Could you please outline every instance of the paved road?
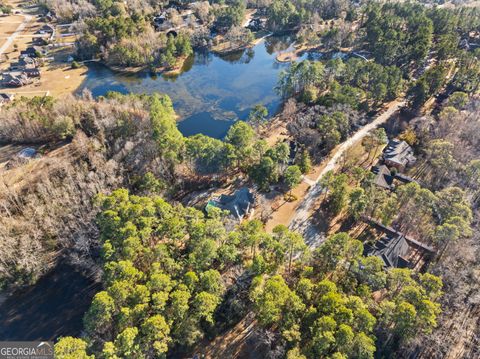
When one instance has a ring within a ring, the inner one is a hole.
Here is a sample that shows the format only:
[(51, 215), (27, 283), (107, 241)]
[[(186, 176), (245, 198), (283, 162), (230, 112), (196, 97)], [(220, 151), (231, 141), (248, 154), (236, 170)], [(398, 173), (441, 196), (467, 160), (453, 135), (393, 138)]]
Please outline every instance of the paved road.
[(5, 42), (0, 48), (0, 56), (2, 56), (5, 51), (9, 48), (17, 36), (23, 31), (27, 24), (31, 21), (32, 17), (32, 16), (24, 14), (20, 15), (24, 16), (24, 20), (18, 27), (12, 35), (11, 35), (7, 38)]
[(290, 222), (290, 228), (295, 230), (303, 234), (307, 244), (312, 247), (317, 247), (324, 239), (323, 233), (319, 233), (311, 221), (311, 216), (314, 204), (322, 193), (322, 188), (318, 183), (321, 178), (328, 172), (335, 169), (339, 160), (352, 145), (360, 141), (372, 130), (385, 122), (390, 118), (392, 114), (405, 105), (405, 101), (392, 101), (386, 111), (381, 114), (371, 122), (358, 131), (334, 150), (334, 154), (320, 173), (315, 181), (307, 178), (303, 180), (311, 185), (310, 189), (305, 196), (302, 202), (297, 208), (293, 217)]

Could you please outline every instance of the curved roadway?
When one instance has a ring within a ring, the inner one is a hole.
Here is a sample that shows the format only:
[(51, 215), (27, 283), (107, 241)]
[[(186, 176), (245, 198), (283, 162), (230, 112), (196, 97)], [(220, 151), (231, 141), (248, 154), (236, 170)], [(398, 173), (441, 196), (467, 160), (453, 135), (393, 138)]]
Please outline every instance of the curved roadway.
[(387, 109), (371, 122), (363, 127), (335, 149), (334, 154), (320, 173), (314, 182), (306, 177), (304, 181), (312, 185), (302, 201), (296, 209), (294, 214), (290, 222), (289, 227), (303, 234), (306, 242), (310, 247), (316, 247), (324, 241), (324, 235), (317, 230), (312, 222), (311, 217), (313, 210), (313, 206), (322, 193), (322, 189), (318, 182), (328, 172), (335, 169), (339, 160), (352, 145), (360, 141), (372, 130), (385, 122), (398, 110), (405, 105), (405, 101), (396, 100), (390, 103)]

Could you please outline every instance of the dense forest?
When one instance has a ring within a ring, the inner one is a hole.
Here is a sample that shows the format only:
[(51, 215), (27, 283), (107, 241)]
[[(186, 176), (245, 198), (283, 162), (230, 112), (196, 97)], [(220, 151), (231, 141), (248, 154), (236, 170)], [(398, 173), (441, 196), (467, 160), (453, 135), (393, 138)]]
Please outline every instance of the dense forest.
[[(93, 274), (101, 285), (83, 319), (83, 330), (77, 337), (65, 336), (55, 340), (55, 355), (58, 359), (229, 357), (306, 359), (313, 358), (473, 358), (480, 355), (478, 337), (480, 328), (479, 223), (480, 187), (480, 8), (428, 1), (390, 2), (333, 0), (180, 1), (45, 0), (41, 5), (54, 12), (59, 22), (74, 24), (77, 60), (99, 60), (114, 68), (174, 69), (200, 49), (218, 51), (223, 42), (236, 43), (227, 49), (244, 49), (263, 36), (290, 35), (296, 43), (286, 50), (294, 59), (280, 74), (275, 90), (283, 103), (278, 113), (271, 114), (263, 104), (257, 104), (244, 119), (234, 122), (221, 140), (201, 134), (186, 137), (177, 129), (177, 116), (170, 97), (163, 94), (139, 95), (112, 92), (94, 99), (90, 92), (61, 98), (20, 96), (0, 108), (0, 288), (6, 292), (34, 284), (60, 258), (66, 258), (79, 269)], [(248, 187), (256, 196), (255, 211), (241, 220), (228, 210), (206, 205), (212, 192)], [(316, 225), (317, 237), (286, 219), (269, 227), (275, 214), (290, 205), (296, 214), (306, 209), (308, 201), (313, 206), (305, 221)], [(412, 252), (395, 255), (395, 263), (371, 250), (387, 245), (392, 236)], [(3, 159), (27, 144), (40, 154), (34, 159)], [(336, 158), (343, 144), (384, 115), (384, 119)], [(404, 163), (394, 163), (390, 156), (396, 144), (408, 152)], [(251, 16), (264, 26), (260, 31), (243, 25)]]
[[(105, 98), (95, 101), (87, 93), (82, 97), (59, 101), (49, 97), (28, 99), (23, 98), (1, 112), (0, 142), (14, 144), (28, 143), (41, 145), (48, 143), (44, 150), (50, 155), (42, 157), (28, 173), (22, 173), (22, 163), (9, 162), (9, 168), (14, 171), (18, 167), (19, 175), (34, 176), (37, 185), (27, 186), (9, 187), (8, 181), (4, 182), (2, 196), (4, 215), (1, 219), (6, 229), (2, 234), (3, 257), (2, 271), (2, 285), (32, 282), (46, 267), (50, 257), (58, 250), (71, 245), (80, 250), (90, 251), (91, 238), (96, 232), (92, 222), (94, 210), (92, 198), (95, 193), (107, 191), (123, 185), (145, 194), (162, 194), (171, 199), (186, 188), (201, 184), (206, 174), (225, 174), (231, 171), (249, 176), (261, 186), (280, 181), (294, 187), (300, 180), (300, 167), (308, 171), (308, 156), (299, 160), (299, 165), (287, 166), (289, 151), (285, 142), (271, 147), (258, 137), (250, 125), (241, 121), (232, 126), (223, 142), (200, 134), (186, 139), (177, 129), (175, 115), (170, 99), (164, 95), (147, 96), (111, 94)], [(70, 202), (79, 204), (65, 212), (64, 207)], [(40, 205), (45, 209), (41, 212), (36, 208)], [(77, 215), (80, 221), (71, 221)]]
[[(194, 208), (174, 207), (158, 197), (142, 197), (130, 195), (127, 190), (117, 190), (109, 196), (101, 196), (97, 199), (102, 210), (98, 218), (102, 241), (106, 290), (98, 293), (85, 317), (85, 324), (91, 348), (103, 357), (156, 357), (174, 349), (188, 348), (205, 335), (213, 336), (219, 325), (247, 312), (250, 300), (260, 325), (275, 332), (288, 351), (287, 357), (298, 356), (303, 352), (310, 357), (326, 356), (343, 357), (372, 357), (375, 350), (374, 334), (394, 336), (394, 341), (405, 340), (420, 332), (430, 332), (440, 311), (438, 302), (442, 286), (441, 279), (430, 274), (414, 274), (408, 270), (384, 271), (379, 258), (362, 256), (362, 243), (343, 233), (334, 234), (317, 251), (309, 252), (301, 236), (282, 226), (275, 227), (272, 234), (264, 233), (260, 221), (245, 222), (234, 231), (226, 231), (220, 213), (212, 213), (206, 217)], [(231, 270), (243, 272), (252, 283), (246, 303), (239, 298), (227, 301), (231, 288), (221, 277)], [(86, 342), (67, 338), (57, 342), (56, 351), (59, 357), (69, 354), (73, 345), (77, 350), (74, 355), (85, 358)], [(372, 291), (383, 291), (382, 300), (371, 301)], [(296, 253), (301, 253), (301, 260), (292, 260)]]

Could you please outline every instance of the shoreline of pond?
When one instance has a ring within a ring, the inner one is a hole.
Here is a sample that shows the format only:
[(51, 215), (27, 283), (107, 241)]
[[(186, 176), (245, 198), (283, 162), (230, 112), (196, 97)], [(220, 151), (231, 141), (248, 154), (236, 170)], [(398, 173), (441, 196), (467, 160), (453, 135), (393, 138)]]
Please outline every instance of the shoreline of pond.
[(246, 120), (252, 107), (259, 103), (264, 104), (273, 116), (281, 104), (281, 99), (274, 89), (277, 83), (278, 75), (289, 64), (279, 64), (274, 60), (277, 53), (290, 47), (292, 39), (288, 37), (277, 37), (268, 35), (256, 40), (253, 47), (220, 55), (212, 51), (195, 51), (193, 56), (186, 58), (181, 69), (174, 72), (153, 73), (149, 71), (117, 71), (99, 61), (86, 64), (88, 68), (86, 79), (75, 93), (80, 94), (84, 89), (88, 89), (94, 97), (103, 96), (110, 91), (114, 91), (125, 94), (130, 93), (165, 93), (171, 98), (178, 117), (178, 125), (181, 132), (186, 136), (202, 133), (217, 138), (223, 138), (230, 126), (237, 120)]

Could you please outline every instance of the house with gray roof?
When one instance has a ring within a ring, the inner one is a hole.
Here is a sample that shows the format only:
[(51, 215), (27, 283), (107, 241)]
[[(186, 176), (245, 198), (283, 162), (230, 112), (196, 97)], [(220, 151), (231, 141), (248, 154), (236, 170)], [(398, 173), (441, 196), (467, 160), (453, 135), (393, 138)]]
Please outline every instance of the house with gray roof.
[(242, 187), (232, 194), (228, 195), (223, 194), (219, 197), (213, 199), (209, 201), (206, 207), (207, 211), (209, 207), (216, 207), (229, 212), (233, 216), (237, 219), (240, 220), (251, 212), (253, 208), (254, 200), (254, 196), (247, 187)]
[(12, 63), (10, 66), (10, 71), (21, 71), (25, 69), (36, 69), (38, 66), (36, 59), (27, 56), (27, 57), (20, 58), (17, 62)]
[(371, 244), (364, 244), (364, 256), (378, 256), (383, 262), (385, 268), (409, 268), (411, 265), (407, 258), (410, 248), (409, 244), (404, 235), (392, 236), (387, 235)]
[(21, 72), (9, 72), (7, 73), (3, 73), (2, 76), (2, 85), (10, 87), (20, 87), (28, 84), (32, 82), (32, 81), (25, 73)]
[(390, 190), (394, 188), (393, 187), (394, 175), (393, 177), (390, 170), (387, 166), (383, 165), (379, 165), (381, 166), (374, 166), (372, 169), (372, 173), (376, 174), (373, 180), (373, 183), (379, 187)]
[(407, 166), (412, 165), (416, 160), (413, 150), (407, 142), (396, 139), (392, 139), (388, 144), (384, 150), (383, 155), (383, 159), (386, 166), (391, 167), (395, 167), (398, 171), (403, 172)]
[(47, 54), (47, 52), (43, 47), (34, 45), (28, 47), (20, 53), (20, 58), (29, 57), (33, 58), (37, 58)]

